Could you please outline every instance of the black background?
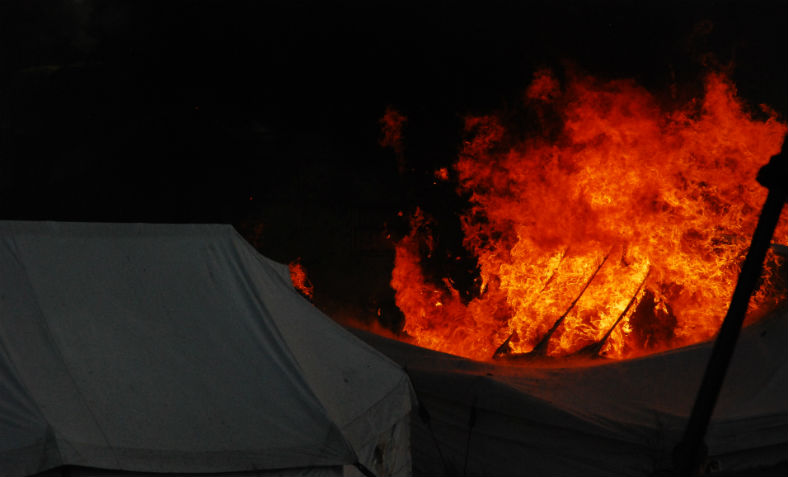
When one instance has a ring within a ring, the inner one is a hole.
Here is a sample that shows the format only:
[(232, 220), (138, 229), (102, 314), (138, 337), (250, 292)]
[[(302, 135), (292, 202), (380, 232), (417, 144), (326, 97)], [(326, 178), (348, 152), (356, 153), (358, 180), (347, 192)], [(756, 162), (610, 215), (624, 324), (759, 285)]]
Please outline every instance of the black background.
[[(434, 183), (433, 170), (452, 164), (462, 139), (461, 126), (464, 115), (517, 110), (530, 77), (537, 68), (577, 69), (601, 78), (632, 78), (658, 95), (689, 96), (699, 93), (704, 70), (726, 68), (749, 105), (768, 104), (786, 117), (788, 1), (647, 2), (577, 1), (314, 2), (30, 0), (0, 4), (0, 219), (231, 223), (266, 255), (285, 263), (300, 257), (316, 287), (315, 303), (336, 317), (370, 318), (381, 307), (387, 326), (397, 326), (388, 285), (393, 254), (387, 233), (396, 237), (405, 230), (399, 214), (420, 205), (439, 220), (441, 246), (455, 254), (461, 252), (457, 215), (463, 206), (451, 183)], [(400, 171), (393, 151), (379, 147), (381, 116), (390, 105), (409, 118), (404, 130), (405, 170)], [(471, 259), (455, 264), (465, 271), (445, 271), (456, 276), (474, 268)]]

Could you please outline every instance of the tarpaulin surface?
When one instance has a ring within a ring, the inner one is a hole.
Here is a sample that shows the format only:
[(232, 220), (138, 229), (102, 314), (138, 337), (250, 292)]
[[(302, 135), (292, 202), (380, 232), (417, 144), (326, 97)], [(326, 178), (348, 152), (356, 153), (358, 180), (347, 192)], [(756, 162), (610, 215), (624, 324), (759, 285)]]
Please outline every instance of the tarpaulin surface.
[[(406, 368), (423, 408), (420, 419), (414, 412), (412, 441), (414, 472), (420, 474), (551, 476), (611, 475), (646, 476), (671, 471), (673, 450), (682, 437), (710, 354), (711, 342), (626, 361), (564, 362), (559, 361), (527, 365), (477, 362), (428, 350), (361, 331), (353, 332)], [(743, 329), (706, 436), (709, 458), (706, 467), (709, 472), (740, 473), (752, 469), (781, 465), (788, 460), (788, 312), (784, 309)]]
[(229, 226), (0, 222), (0, 475), (28, 475), (61, 465), (153, 472), (214, 472), (296, 468), (336, 470), (359, 460), (371, 470), (409, 472), (409, 453), (394, 452), (408, 443), (391, 441), (393, 435), (407, 440), (409, 432), (393, 432), (407, 425), (412, 393), (406, 374), (394, 363), (331, 321), (293, 290), (287, 267), (261, 256)]

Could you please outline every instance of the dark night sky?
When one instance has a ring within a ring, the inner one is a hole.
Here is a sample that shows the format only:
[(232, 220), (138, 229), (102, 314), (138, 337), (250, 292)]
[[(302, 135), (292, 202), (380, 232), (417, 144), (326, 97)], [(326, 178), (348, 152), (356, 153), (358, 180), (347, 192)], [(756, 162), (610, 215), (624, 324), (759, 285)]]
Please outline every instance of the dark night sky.
[[(784, 117), (787, 111), (788, 57), (788, 1), (647, 2), (575, 1), (316, 2), (83, 0), (22, 0), (0, 3), (0, 219), (234, 223), (263, 253), (283, 262), (301, 257), (317, 288), (316, 302), (329, 312), (363, 315), (392, 299), (387, 286), (392, 257), (391, 247), (382, 239), (384, 225), (397, 234), (397, 212), (421, 205), (443, 220), (445, 246), (457, 248), (456, 213), (462, 205), (449, 184), (432, 185), (432, 170), (452, 163), (460, 141), (462, 116), (516, 107), (535, 68), (562, 68), (566, 63), (601, 78), (632, 78), (653, 91), (667, 91), (671, 83), (691, 92), (707, 66), (733, 64), (733, 78), (742, 96), (751, 104), (768, 103)], [(408, 116), (405, 137), (406, 173), (398, 173), (394, 153), (379, 146), (379, 119), (389, 104)]]

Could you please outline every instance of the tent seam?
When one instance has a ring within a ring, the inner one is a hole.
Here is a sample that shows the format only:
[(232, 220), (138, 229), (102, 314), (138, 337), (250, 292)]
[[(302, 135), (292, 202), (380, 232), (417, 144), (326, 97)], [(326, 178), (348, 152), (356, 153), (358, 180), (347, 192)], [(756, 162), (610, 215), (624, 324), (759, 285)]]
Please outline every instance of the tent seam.
[[(360, 413), (342, 424), (340, 428), (337, 417), (328, 411), (318, 396), (310, 382), (304, 378), (304, 382), (330, 421), (336, 428), (348, 447), (352, 453), (356, 462), (361, 462), (356, 449), (352, 444), (342, 427), (349, 427), (363, 417), (364, 413)], [(280, 337), (284, 347), (292, 358), (295, 364), (301, 372), (305, 374), (304, 369), (300, 361), (297, 356), (293, 351), (289, 342), (285, 339), (276, 321), (272, 319), (272, 324)], [(406, 374), (398, 381), (396, 385), (389, 390), (371, 406), (366, 409), (372, 409), (396, 391), (404, 379), (409, 382), (409, 378)], [(277, 278), (282, 281), (290, 292), (302, 299), (295, 289), (288, 275), (281, 273), (277, 273)], [(263, 262), (262, 255), (244, 240), (239, 241), (250, 251), (253, 258), (267, 266), (271, 266)], [(253, 281), (245, 269), (243, 275), (246, 286), (254, 290)], [(392, 361), (389, 363), (396, 368), (401, 370), (400, 366)], [(369, 349), (378, 354), (383, 355), (370, 346)], [(386, 424), (391, 425), (403, 416)], [(336, 326), (344, 332), (348, 332), (340, 326)], [(355, 339), (361, 342), (364, 346), (369, 346), (361, 340)], [(260, 303), (263, 308), (267, 310), (264, 303)], [(251, 294), (255, 296), (255, 302), (259, 302), (255, 294)], [(388, 357), (383, 357), (388, 361)], [(240, 236), (236, 231), (236, 235)]]
[[(77, 382), (67, 364), (60, 347), (54, 338), (45, 315), (40, 307), (38, 297), (27, 270), (24, 264), (19, 258), (17, 252), (18, 248), (15, 237), (11, 237), (14, 247), (11, 251), (12, 255), (24, 274), (27, 282), (30, 286), (31, 293), (35, 299), (35, 305), (40, 315), (43, 319), (40, 322), (45, 331), (46, 337), (56, 352), (60, 362), (68, 377), (72, 383), (81, 403), (83, 404), (108, 448), (112, 451), (112, 456), (119, 465), (119, 460), (115, 450), (108, 438), (104, 430), (101, 426), (79, 387)], [(59, 445), (56, 438), (55, 444), (62, 462), (63, 460)], [(47, 423), (50, 428), (55, 429), (47, 418)], [(46, 418), (45, 414), (42, 411), (42, 415)]]
[[(335, 417), (328, 411), (307, 379), (302, 379), (302, 381), (311, 394), (314, 400), (319, 406), (327, 420), (336, 430), (338, 434), (343, 440), (347, 448), (351, 453), (354, 461), (360, 461), (356, 451), (343, 431), (335, 421)], [(249, 295), (257, 306), (266, 311), (267, 315), (272, 315), (268, 307), (259, 298), (255, 293), (250, 292), (256, 289), (254, 282), (246, 269), (240, 269), (243, 283)], [(281, 331), (275, 320), (271, 320), (272, 327), (275, 329), (283, 349), (285, 349), (291, 360), (301, 373), (302, 377), (305, 373), (303, 367), (287, 341)], [(238, 248), (232, 247), (233, 251), (238, 255)], [(256, 249), (254, 258), (258, 259)], [(353, 465), (353, 462), (348, 462), (347, 465)], [(248, 243), (242, 240), (242, 243), (246, 244)], [(282, 277), (277, 274), (281, 280)]]
[[(55, 427), (51, 424), (39, 405), (33, 394), (18, 369), (12, 355), (8, 350), (4, 343), (0, 339), (0, 345), (5, 350), (4, 354), (17, 380), (22, 387), (24, 391), (31, 400), (32, 404), (44, 420), (48, 429), (55, 431)], [(17, 246), (15, 238), (11, 237), (13, 244), (13, 248), (9, 246), (8, 241), (3, 241), (11, 253), (14, 259), (24, 271), (24, 267), (19, 260), (16, 252)], [(53, 439), (56, 452), (60, 462), (63, 463), (63, 459), (60, 447), (56, 439)], [(26, 278), (27, 277), (27, 273), (25, 269)]]

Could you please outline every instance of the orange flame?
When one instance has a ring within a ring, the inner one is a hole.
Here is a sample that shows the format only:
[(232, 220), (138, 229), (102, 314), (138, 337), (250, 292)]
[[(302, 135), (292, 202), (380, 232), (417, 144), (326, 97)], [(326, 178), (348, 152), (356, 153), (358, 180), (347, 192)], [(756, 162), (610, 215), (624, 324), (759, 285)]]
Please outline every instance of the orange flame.
[(557, 98), (560, 93), (560, 86), (558, 82), (553, 76), (551, 71), (543, 69), (536, 72), (532, 81), (526, 91), (526, 97), (529, 99), (536, 99), (549, 102)]
[[(707, 75), (704, 96), (678, 108), (662, 108), (651, 94), (630, 81), (601, 82), (591, 78), (572, 78), (563, 90), (549, 72), (539, 71), (525, 96), (534, 108), (561, 121), (561, 128), (514, 141), (495, 116), (466, 118), (467, 140), (454, 167), (459, 179), (459, 192), (470, 196), (470, 208), (462, 217), (464, 244), (479, 263), (479, 291), (471, 298), (464, 298), (446, 278), (439, 284), (428, 280), (421, 258), (433, 247), (429, 218), (419, 209), (412, 217), (410, 234), (397, 243), (391, 284), (396, 292), (396, 303), (406, 317), (404, 330), (420, 346), (477, 359), (489, 359), (506, 339), (512, 352), (531, 352), (563, 314), (567, 314), (549, 337), (546, 355), (567, 356), (595, 343), (604, 343), (601, 355), (624, 358), (710, 339), (720, 326), (767, 191), (754, 180), (759, 167), (780, 151), (788, 127), (767, 107), (762, 108), (768, 119), (758, 120), (746, 111), (731, 81), (717, 73)], [(766, 283), (753, 299), (754, 312), (763, 311), (783, 299), (774, 266), (767, 270)], [(784, 211), (774, 241), (788, 242), (788, 221)]]
[(300, 263), (300, 259), (297, 259), (289, 264), (290, 278), (295, 288), (304, 295), (311, 300), (313, 298), (314, 288), (311, 282), (308, 278), (304, 266)]

